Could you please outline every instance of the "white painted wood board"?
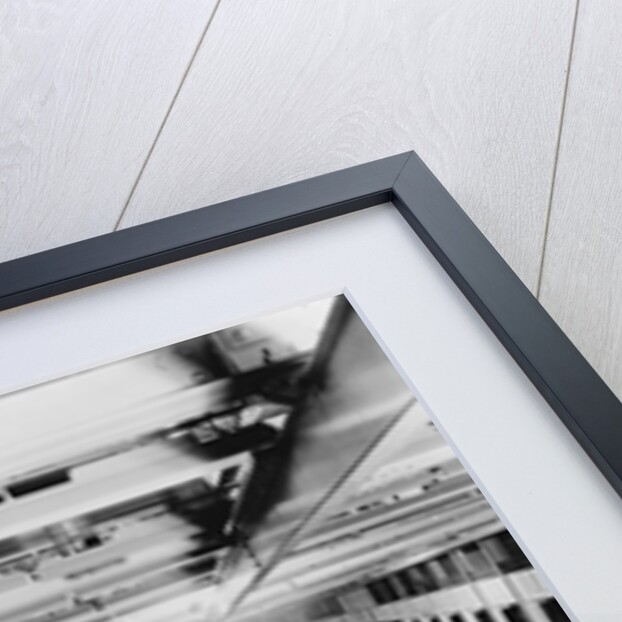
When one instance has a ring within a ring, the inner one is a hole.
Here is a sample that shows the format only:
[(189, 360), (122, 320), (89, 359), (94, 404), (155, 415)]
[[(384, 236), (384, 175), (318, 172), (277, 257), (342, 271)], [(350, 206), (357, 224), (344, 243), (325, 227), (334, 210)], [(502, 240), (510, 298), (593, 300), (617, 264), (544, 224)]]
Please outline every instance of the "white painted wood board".
[(619, 119), (622, 106), (622, 48), (619, 41), (622, 28), (622, 5), (612, 0), (601, 2), (581, 2), (579, 11), (566, 108), (542, 279), (541, 302), (618, 396), (622, 399), (622, 126)]
[(99, 2), (94, 0), (42, 2), (11, 0), (0, 4), (0, 261), (5, 260), (113, 230), (212, 12), (215, 0), (185, 0), (181, 3), (158, 0), (129, 0), (121, 2)]
[(554, 158), (574, 10), (573, 0), (542, 2), (455, 1), (361, 0), (328, 1), (223, 0), (121, 222), (124, 227), (414, 148), (530, 287), (536, 283)]

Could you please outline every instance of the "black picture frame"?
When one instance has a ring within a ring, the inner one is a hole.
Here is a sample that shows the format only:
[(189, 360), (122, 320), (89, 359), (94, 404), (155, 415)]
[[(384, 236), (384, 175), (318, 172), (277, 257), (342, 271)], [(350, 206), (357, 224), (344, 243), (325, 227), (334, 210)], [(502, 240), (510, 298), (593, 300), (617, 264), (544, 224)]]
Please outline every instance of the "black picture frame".
[(621, 497), (622, 483), (622, 404), (423, 162), (413, 151), (368, 163), (49, 250), (0, 264), (0, 311), (209, 252), (384, 203), (391, 202), (430, 251)]

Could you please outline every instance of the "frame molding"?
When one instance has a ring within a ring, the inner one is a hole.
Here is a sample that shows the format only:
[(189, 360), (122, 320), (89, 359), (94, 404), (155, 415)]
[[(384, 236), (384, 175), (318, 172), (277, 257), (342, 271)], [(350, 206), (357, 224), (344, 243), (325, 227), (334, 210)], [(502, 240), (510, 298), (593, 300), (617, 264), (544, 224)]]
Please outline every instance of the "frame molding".
[(409, 152), (394, 156), (89, 239), (0, 264), (0, 311), (9, 309), (74, 290), (355, 211), (391, 201), (408, 223), (615, 489), (622, 496), (622, 404), (417, 155)]

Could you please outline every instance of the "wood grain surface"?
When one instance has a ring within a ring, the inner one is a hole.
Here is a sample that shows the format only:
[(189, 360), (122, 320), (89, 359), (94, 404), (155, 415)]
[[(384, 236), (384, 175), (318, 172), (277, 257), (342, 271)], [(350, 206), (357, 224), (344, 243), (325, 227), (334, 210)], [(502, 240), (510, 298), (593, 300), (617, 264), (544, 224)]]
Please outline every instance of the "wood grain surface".
[(621, 166), (622, 126), (619, 119), (622, 106), (622, 5), (614, 0), (580, 3), (568, 92), (542, 277), (541, 300), (544, 305), (618, 396), (622, 400), (622, 181)]
[(0, 261), (343, 167), (414, 148), (572, 338), (617, 394), (622, 397), (622, 230), (619, 160), (622, 51), (617, 43), (622, 27), (622, 7), (613, 0), (580, 4), (568, 88), (564, 93), (576, 0), (535, 1), (376, 0), (304, 1), (186, 0), (181, 4), (155, 0), (130, 0), (124, 3), (12, 1), (0, 5)]
[(163, 0), (130, 0), (122, 2), (99, 2), (94, 0), (42, 2), (12, 0), (0, 3), (0, 261), (113, 230), (215, 5), (213, 0), (185, 0), (180, 4)]
[(122, 219), (123, 227), (414, 148), (530, 287), (537, 281), (574, 11), (574, 1), (530, 2), (467, 1), (353, 0), (333, 1), (223, 0)]

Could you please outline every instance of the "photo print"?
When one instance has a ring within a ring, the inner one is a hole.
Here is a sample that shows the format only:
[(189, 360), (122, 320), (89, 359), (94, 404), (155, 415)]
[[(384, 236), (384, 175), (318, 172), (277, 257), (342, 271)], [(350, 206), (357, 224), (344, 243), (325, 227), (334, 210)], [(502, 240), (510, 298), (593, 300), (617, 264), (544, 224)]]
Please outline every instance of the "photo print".
[(345, 297), (337, 296), (68, 376), (0, 397), (0, 621), (13, 622), (557, 622), (569, 619)]

